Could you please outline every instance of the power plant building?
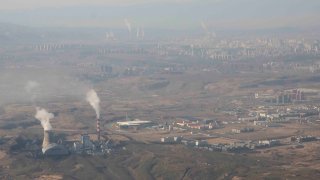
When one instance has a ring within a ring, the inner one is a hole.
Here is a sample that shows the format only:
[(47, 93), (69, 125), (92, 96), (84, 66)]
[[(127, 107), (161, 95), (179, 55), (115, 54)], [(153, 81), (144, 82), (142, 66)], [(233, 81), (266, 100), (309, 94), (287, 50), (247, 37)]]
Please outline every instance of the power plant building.
[(73, 151), (78, 154), (82, 154), (97, 155), (101, 155), (107, 153), (111, 151), (109, 148), (109, 141), (106, 142), (98, 141), (95, 142), (91, 141), (90, 136), (87, 134), (82, 134), (81, 137), (81, 141), (79, 142), (74, 142), (73, 147)]

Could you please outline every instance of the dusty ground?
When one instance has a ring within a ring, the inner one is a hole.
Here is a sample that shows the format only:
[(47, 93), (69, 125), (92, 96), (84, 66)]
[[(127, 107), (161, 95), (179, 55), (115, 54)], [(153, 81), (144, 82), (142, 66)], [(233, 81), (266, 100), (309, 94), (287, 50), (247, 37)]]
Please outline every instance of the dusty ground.
[(293, 145), (287, 146), (281, 146), (263, 150), (259, 150), (257, 154), (252, 154), (248, 156), (257, 157), (265, 157), (274, 160), (279, 161), (283, 164), (278, 167), (284, 170), (285, 174), (289, 174), (290, 179), (293, 177), (298, 179), (300, 173), (305, 173), (309, 171), (313, 177), (320, 177), (320, 157), (319, 159), (320, 151), (320, 142), (311, 142), (309, 143), (305, 143), (303, 148), (297, 148)]
[(226, 138), (210, 138), (212, 139), (207, 139), (208, 143), (211, 144), (220, 144), (218, 143), (225, 144), (230, 144), (236, 142), (235, 140)]
[(4, 159), (7, 155), (4, 151), (0, 151), (0, 160)]
[(63, 176), (61, 175), (44, 175), (40, 176), (41, 177), (34, 179), (37, 180), (62, 180), (63, 178)]

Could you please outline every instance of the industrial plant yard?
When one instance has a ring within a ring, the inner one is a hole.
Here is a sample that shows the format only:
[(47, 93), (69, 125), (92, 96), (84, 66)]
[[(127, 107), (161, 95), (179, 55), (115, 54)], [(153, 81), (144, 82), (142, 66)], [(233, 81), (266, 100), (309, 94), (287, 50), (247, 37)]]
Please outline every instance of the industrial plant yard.
[[(86, 6), (76, 12), (88, 11), (88, 17), (78, 22), (76, 16), (70, 15), (73, 25), (54, 27), (56, 13), (52, 11), (49, 20), (44, 17), (40, 22), (53, 21), (48, 27), (17, 25), (9, 23), (1, 23), (6, 17), (11, 17), (10, 8), (0, 14), (0, 179), (7, 180), (19, 179), (54, 180), (63, 179), (156, 180), (203, 180), (207, 179), (228, 180), (288, 180), (320, 180), (320, 35), (316, 25), (309, 29), (288, 27), (266, 29), (266, 21), (261, 29), (219, 29), (204, 20), (197, 20), (198, 16), (189, 10), (199, 6), (188, 6), (185, 13), (193, 15), (184, 24), (197, 22), (199, 27), (171, 29), (146, 28), (141, 22), (121, 17), (121, 26), (118, 20), (103, 19), (103, 23), (113, 22), (116, 28), (107, 27), (98, 23), (108, 10), (103, 9), (105, 3), (99, 0), (97, 13)], [(204, 1), (209, 7), (222, 6), (227, 2), (231, 4), (236, 1)], [(172, 13), (177, 13), (170, 6), (185, 7), (180, 1), (174, 1), (167, 9)], [(152, 12), (153, 2), (135, 10)], [(163, 21), (169, 21), (173, 27), (179, 21), (168, 15)], [(25, 16), (30, 23), (44, 12), (35, 11), (37, 17)], [(62, 17), (69, 12), (69, 8), (58, 15)], [(84, 27), (77, 27), (77, 23), (86, 23)], [(112, 8), (126, 8), (121, 5)], [(90, 27), (97, 23), (99, 27)], [(195, 1), (187, 2), (194, 5)]]

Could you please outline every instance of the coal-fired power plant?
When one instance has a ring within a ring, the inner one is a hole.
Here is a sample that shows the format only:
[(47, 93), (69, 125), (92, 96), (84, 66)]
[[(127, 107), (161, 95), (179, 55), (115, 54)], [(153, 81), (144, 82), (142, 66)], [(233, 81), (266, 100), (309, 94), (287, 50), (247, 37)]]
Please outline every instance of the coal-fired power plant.
[[(86, 133), (82, 134), (81, 137), (82, 141), (67, 141), (63, 142), (60, 138), (59, 143), (55, 143), (56, 139), (54, 135), (54, 132), (50, 122), (54, 117), (54, 113), (49, 113), (46, 109), (38, 107), (37, 106), (36, 111), (35, 118), (39, 120), (43, 128), (43, 132), (42, 154), (45, 156), (55, 156), (68, 155), (69, 153), (82, 154), (98, 155), (102, 155), (106, 153), (110, 153), (111, 149), (111, 143), (105, 139), (103, 141), (101, 140), (100, 117), (100, 100), (95, 90), (91, 89), (87, 94), (86, 99), (95, 111), (96, 115), (96, 131), (95, 133), (97, 137), (97, 141), (90, 141), (90, 134), (86, 132)], [(57, 131), (58, 129), (54, 130)]]

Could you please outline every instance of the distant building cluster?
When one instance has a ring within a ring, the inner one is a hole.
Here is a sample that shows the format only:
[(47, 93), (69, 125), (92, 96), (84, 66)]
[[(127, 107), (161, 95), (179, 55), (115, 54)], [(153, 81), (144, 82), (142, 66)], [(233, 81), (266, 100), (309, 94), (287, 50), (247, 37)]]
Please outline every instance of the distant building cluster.
[(291, 137), (291, 141), (294, 142), (302, 143), (305, 142), (317, 141), (319, 139), (313, 136), (308, 135), (310, 136), (305, 136)]
[(191, 120), (179, 118), (174, 122), (174, 126), (181, 128), (195, 129), (200, 130), (212, 129), (220, 127), (220, 126), (217, 121), (209, 119), (191, 121)]
[[(246, 59), (251, 58), (267, 57), (271, 58), (290, 56), (309, 55), (316, 56), (320, 55), (320, 40), (313, 41), (309, 41), (304, 39), (281, 39), (273, 38), (263, 39), (259, 38), (252, 40), (215, 40), (211, 42), (204, 42), (198, 41), (196, 45), (194, 43), (188, 47), (180, 50), (179, 55), (196, 56), (204, 58), (208, 58), (216, 60)], [(204, 45), (207, 48), (203, 48)]]
[(211, 151), (228, 152), (243, 152), (250, 151), (261, 148), (267, 148), (281, 145), (280, 140), (273, 140), (275, 139), (269, 140), (263, 140), (252, 142), (253, 141), (241, 142), (237, 142), (226, 144), (218, 143), (220, 144), (210, 144), (205, 140), (192, 140), (186, 139), (181, 136), (178, 137), (164, 137), (160, 139), (161, 144), (162, 143), (169, 144), (183, 144), (189, 147), (191, 147), (203, 149)]
[(254, 130), (254, 128), (246, 127), (245, 128), (239, 129), (232, 129), (232, 133), (238, 133), (236, 134), (242, 133), (246, 133), (255, 131)]
[(292, 90), (287, 90), (275, 92), (259, 92), (255, 93), (255, 96), (254, 96), (256, 100), (263, 100), (261, 101), (277, 104), (285, 104), (298, 102), (310, 100), (318, 100), (320, 92), (318, 90), (306, 89), (290, 89)]

